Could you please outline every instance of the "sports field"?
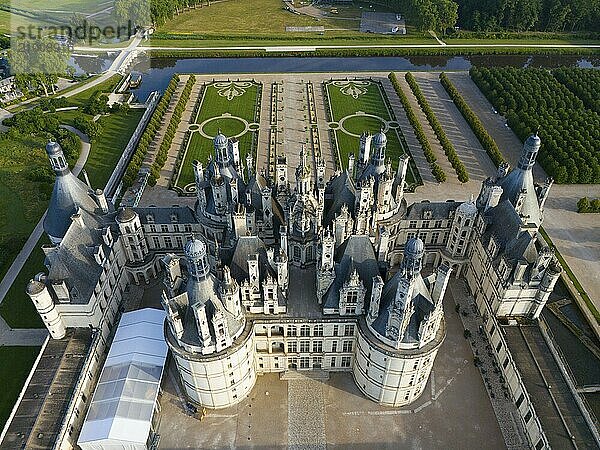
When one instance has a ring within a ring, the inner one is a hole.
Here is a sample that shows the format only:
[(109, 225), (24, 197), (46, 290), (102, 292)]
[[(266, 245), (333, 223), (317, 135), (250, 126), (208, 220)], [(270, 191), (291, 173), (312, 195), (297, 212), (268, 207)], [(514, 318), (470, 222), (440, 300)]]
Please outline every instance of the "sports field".
[(226, 137), (239, 139), (240, 156), (243, 162), (249, 150), (255, 153), (254, 144), (254, 136), (258, 131), (258, 126), (260, 110), (260, 98), (262, 86), (258, 83), (251, 81), (239, 81), (217, 81), (205, 86), (201, 94), (201, 103), (197, 116), (194, 120), (195, 124), (190, 125), (191, 135), (175, 186), (185, 192), (192, 192), (194, 180), (192, 161), (197, 160), (202, 161), (206, 166), (209, 156), (214, 155), (213, 139), (220, 129)]
[[(387, 138), (386, 156), (390, 159), (394, 168), (398, 166), (398, 157), (407, 152), (402, 143), (402, 132), (387, 104), (385, 94), (378, 83), (367, 79), (358, 79), (354, 80), (334, 80), (325, 83), (331, 115), (329, 125), (330, 129), (334, 130), (342, 166), (347, 167), (349, 153), (353, 153), (358, 158), (359, 138), (362, 132), (376, 133), (383, 129)], [(415, 164), (411, 161), (407, 178), (409, 184), (419, 183), (420, 179)]]

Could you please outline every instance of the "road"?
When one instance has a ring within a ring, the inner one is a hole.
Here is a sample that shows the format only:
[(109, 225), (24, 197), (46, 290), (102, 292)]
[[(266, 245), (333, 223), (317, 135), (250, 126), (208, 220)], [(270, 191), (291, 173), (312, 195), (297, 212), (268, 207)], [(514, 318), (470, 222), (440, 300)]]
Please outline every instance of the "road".
[[(15, 259), (0, 283), (0, 305), (10, 288), (26, 262), (29, 256), (37, 244), (43, 232), (43, 221), (46, 215), (46, 211), (44, 213), (26, 242), (23, 248)], [(12, 330), (0, 315), (0, 346), (7, 345), (41, 345), (47, 333), (46, 329), (36, 330)], [(76, 129), (67, 125), (63, 125), (62, 127), (77, 134), (81, 141), (82, 146), (80, 155), (72, 171), (75, 176), (79, 175), (85, 164), (89, 155), (91, 147), (88, 136)]]

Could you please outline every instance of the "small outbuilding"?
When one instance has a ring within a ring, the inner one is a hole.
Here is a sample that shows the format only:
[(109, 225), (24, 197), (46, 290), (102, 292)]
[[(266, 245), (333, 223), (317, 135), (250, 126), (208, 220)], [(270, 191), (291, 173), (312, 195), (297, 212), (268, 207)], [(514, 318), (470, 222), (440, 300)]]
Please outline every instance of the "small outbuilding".
[(154, 440), (158, 407), (158, 397), (168, 349), (164, 339), (163, 328), (165, 311), (147, 308), (123, 314), (103, 368), (78, 440), (78, 445), (84, 450), (115, 450), (119, 449), (136, 450), (145, 450), (152, 446)]

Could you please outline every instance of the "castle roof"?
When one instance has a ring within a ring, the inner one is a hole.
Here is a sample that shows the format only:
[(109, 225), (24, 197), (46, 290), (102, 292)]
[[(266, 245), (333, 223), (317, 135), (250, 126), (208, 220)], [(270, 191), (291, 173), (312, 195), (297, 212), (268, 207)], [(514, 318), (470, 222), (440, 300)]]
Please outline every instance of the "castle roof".
[(50, 236), (57, 238), (63, 238), (71, 223), (71, 217), (80, 208), (91, 214), (95, 213), (98, 207), (95, 201), (88, 193), (89, 190), (86, 184), (73, 175), (68, 168), (64, 173), (57, 173), (47, 213), (43, 223), (44, 231)]
[(325, 295), (324, 308), (331, 309), (337, 309), (339, 306), (339, 292), (345, 281), (348, 280), (355, 268), (358, 273), (359, 277), (367, 290), (365, 297), (365, 303), (368, 303), (368, 299), (370, 298), (373, 278), (379, 274), (379, 269), (373, 246), (368, 236), (364, 235), (352, 235), (338, 247), (334, 256), (336, 263), (335, 271), (336, 275), (332, 284)]

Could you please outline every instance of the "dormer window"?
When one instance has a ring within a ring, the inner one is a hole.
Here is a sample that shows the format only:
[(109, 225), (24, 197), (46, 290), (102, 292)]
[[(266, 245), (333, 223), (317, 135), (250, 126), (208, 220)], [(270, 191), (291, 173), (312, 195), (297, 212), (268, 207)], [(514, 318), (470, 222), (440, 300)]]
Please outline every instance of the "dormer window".
[(147, 213), (146, 218), (147, 223), (154, 223), (155, 221), (153, 214), (148, 214)]
[(176, 213), (172, 213), (174, 214), (171, 214), (171, 223), (178, 223), (178, 215)]

